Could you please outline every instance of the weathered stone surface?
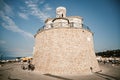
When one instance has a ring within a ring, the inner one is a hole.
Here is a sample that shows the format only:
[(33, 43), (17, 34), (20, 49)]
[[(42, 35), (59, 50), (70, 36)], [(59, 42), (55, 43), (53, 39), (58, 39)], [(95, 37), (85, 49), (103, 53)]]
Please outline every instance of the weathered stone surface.
[(83, 20), (81, 17), (77, 16), (72, 16), (66, 17), (66, 10), (64, 7), (60, 7), (55, 10), (57, 10), (56, 13), (57, 18), (50, 18), (45, 21), (45, 27), (41, 30), (39, 30), (35, 36), (35, 40), (34, 53), (33, 63), (35, 66), (35, 70), (40, 72), (44, 74), (46, 73), (55, 74), (78, 74), (87, 73), (91, 72), (91, 68), (93, 72), (99, 71), (99, 67), (97, 62), (94, 50), (93, 37), (93, 35), (91, 31), (84, 28), (83, 27)]
[(87, 30), (83, 29), (69, 28), (51, 28), (53, 29), (45, 30), (44, 30), (36, 35), (35, 40), (36, 41), (35, 44), (34, 57), (33, 64), (35, 64), (35, 70), (39, 71), (44, 74), (46, 73), (57, 74), (72, 74), (87, 73), (91, 72), (90, 67), (94, 68), (93, 69), (93, 71), (99, 71), (99, 68), (94, 51), (93, 40), (93, 36), (91, 32)]

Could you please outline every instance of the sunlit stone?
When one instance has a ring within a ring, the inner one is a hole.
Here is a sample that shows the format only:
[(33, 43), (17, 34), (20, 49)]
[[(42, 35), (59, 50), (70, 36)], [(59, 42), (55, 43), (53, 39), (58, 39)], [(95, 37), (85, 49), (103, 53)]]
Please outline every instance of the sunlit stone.
[[(66, 17), (66, 9), (62, 7), (63, 8), (59, 7), (61, 8), (57, 8), (57, 15), (56, 13), (57, 18), (49, 18), (45, 21), (45, 25), (44, 29), (40, 29), (35, 36), (35, 40), (34, 53), (33, 63), (35, 66), (35, 71), (39, 71), (42, 74), (50, 73), (51, 74), (78, 74), (91, 73), (91, 69), (92, 67), (92, 71), (95, 72), (100, 70), (96, 58), (94, 50), (93, 38), (93, 34), (90, 30), (83, 28), (82, 21), (83, 20), (81, 17), (77, 16), (72, 16)], [(63, 14), (63, 16), (60, 15)]]

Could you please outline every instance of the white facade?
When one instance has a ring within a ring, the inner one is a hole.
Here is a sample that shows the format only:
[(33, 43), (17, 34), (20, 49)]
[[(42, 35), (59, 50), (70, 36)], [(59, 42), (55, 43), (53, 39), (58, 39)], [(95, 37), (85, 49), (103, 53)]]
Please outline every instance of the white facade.
[(45, 25), (44, 29), (47, 29), (59, 27), (69, 27), (82, 28), (83, 20), (81, 17), (77, 16), (70, 16), (66, 17), (66, 8), (62, 7), (58, 7), (56, 10), (56, 18), (50, 18), (45, 21)]
[(58, 7), (56, 10), (56, 16), (57, 18), (62, 17), (66, 17), (66, 8), (62, 7)]

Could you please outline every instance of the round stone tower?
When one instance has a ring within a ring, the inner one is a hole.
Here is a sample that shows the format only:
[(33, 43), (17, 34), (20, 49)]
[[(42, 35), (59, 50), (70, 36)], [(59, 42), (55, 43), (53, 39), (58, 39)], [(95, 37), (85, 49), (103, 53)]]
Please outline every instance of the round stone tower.
[(39, 29), (36, 35), (35, 36), (35, 43), (34, 50), (33, 63), (35, 66), (35, 70), (38, 71), (43, 74), (49, 73), (50, 74), (77, 74), (90, 73), (91, 71), (96, 72), (100, 70), (96, 58), (94, 50), (93, 38), (93, 34), (88, 28), (84, 26), (82, 22), (83, 20), (81, 17), (77, 16), (72, 16), (66, 17), (66, 10), (64, 7), (60, 7), (56, 9), (56, 18), (50, 18), (45, 21), (45, 25), (43, 28)]

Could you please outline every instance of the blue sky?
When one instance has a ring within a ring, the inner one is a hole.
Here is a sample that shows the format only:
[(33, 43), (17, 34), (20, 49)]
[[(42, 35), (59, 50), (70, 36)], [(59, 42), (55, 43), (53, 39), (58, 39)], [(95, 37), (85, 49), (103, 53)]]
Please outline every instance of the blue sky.
[(94, 43), (95, 51), (97, 52), (107, 50), (120, 49), (120, 21), (120, 4), (119, 0), (0, 0), (0, 55), (2, 54), (6, 56), (32, 56), (33, 49), (34, 43), (34, 39), (33, 35), (37, 33), (35, 32), (44, 25), (44, 21), (49, 17), (54, 17), (56, 16), (55, 11), (57, 7), (61, 6), (66, 7), (67, 11), (67, 16), (79, 16), (83, 17), (84, 21), (84, 24), (88, 26), (92, 31), (94, 34)]

